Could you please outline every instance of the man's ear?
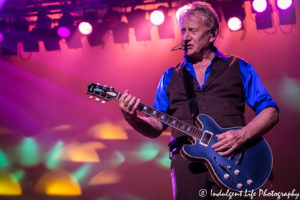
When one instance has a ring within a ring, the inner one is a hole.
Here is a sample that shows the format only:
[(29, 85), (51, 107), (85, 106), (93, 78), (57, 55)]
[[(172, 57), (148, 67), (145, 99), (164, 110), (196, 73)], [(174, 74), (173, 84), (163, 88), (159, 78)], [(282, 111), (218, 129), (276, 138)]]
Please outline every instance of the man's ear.
[(216, 39), (218, 32), (217, 34), (217, 30), (212, 30), (210, 33), (210, 37), (209, 42), (214, 42)]

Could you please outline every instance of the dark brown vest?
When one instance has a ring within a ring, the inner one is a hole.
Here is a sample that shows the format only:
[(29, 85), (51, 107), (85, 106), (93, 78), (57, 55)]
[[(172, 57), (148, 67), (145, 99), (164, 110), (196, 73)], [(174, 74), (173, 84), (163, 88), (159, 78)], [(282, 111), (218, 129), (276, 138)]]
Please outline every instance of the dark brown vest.
[[(183, 64), (178, 65), (173, 72), (171, 80), (167, 88), (167, 94), (169, 98), (169, 107), (167, 113), (179, 119), (187, 122), (193, 124), (194, 121), (191, 115), (188, 95), (186, 93), (184, 79), (188, 79), (191, 84), (191, 87), (197, 100), (199, 114), (206, 114), (212, 117), (222, 128), (240, 126), (245, 126), (244, 112), (245, 108), (245, 102), (239, 64), (239, 58), (231, 56), (227, 57), (228, 61), (218, 58), (217, 57), (211, 72), (202, 89), (198, 88), (197, 84), (197, 80), (192, 77), (186, 70)], [(175, 137), (185, 135), (172, 127), (172, 136)]]

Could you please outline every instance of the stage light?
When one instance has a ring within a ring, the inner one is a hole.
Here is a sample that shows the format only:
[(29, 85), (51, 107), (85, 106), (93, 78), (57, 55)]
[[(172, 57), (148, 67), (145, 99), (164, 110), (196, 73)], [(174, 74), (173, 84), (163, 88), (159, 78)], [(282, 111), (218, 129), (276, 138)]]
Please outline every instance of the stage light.
[(70, 48), (75, 49), (83, 47), (82, 46), (81, 39), (81, 35), (82, 35), (79, 30), (77, 25), (72, 31), (71, 29), (71, 33), (70, 37), (68, 37), (67, 36), (66, 41), (68, 48)]
[(34, 138), (28, 137), (26, 137), (22, 142), (19, 147), (19, 151), (18, 155), (20, 156), (19, 161), (21, 165), (29, 167), (32, 166), (36, 166), (39, 162), (39, 147)]
[(45, 165), (48, 167), (46, 168), (53, 169), (58, 167), (60, 163), (60, 159), (59, 159), (61, 155), (63, 150), (64, 144), (62, 141), (58, 141), (56, 144), (49, 153), (48, 152), (47, 159)]
[(91, 163), (85, 163), (83, 166), (74, 172), (73, 171), (73, 176), (75, 179), (76, 180), (79, 182), (80, 181), (85, 177), (86, 177), (91, 168)]
[(227, 23), (228, 26), (230, 30), (235, 31), (237, 31), (241, 29), (242, 27), (242, 22), (239, 18), (235, 17), (233, 17), (229, 19)]
[(65, 11), (64, 11), (62, 16), (59, 21), (59, 26), (57, 30), (57, 34), (61, 37), (63, 38), (67, 38), (70, 37), (71, 33), (71, 32), (74, 28), (74, 21), (73, 17), (69, 12)]
[(149, 20), (145, 19), (145, 15), (146, 15), (145, 11), (141, 9), (137, 9), (127, 14), (127, 17), (129, 26), (134, 28), (136, 40), (139, 41), (144, 41), (151, 40), (151, 23)]
[(9, 196), (15, 196), (22, 195), (22, 189), (20, 184), (16, 178), (8, 171), (6, 170), (2, 170), (1, 168), (0, 173), (0, 196), (2, 196), (7, 197), (4, 199), (10, 199)]
[(279, 21), (281, 25), (283, 25), (296, 24), (296, 20), (295, 7), (293, 6), (293, 2), (290, 0), (283, 1), (281, 0), (277, 0), (277, 1), (276, 5), (279, 17)]
[(100, 24), (96, 24), (94, 29), (93, 29), (92, 33), (87, 36), (88, 41), (91, 46), (96, 46), (101, 45), (99, 46), (104, 46), (104, 37), (108, 30), (107, 26), (103, 23), (98, 23)]
[(227, 22), (228, 28), (232, 31), (237, 31), (243, 29), (243, 21), (245, 18), (245, 14), (244, 5), (243, 7), (244, 1), (242, 0), (233, 0), (231, 1), (227, 2), (222, 2), (221, 5), (225, 19)]
[(52, 24), (52, 20), (47, 16), (46, 12), (43, 11), (38, 13), (38, 18), (37, 20), (35, 33), (38, 35), (38, 39), (42, 41), (43, 41), (44, 45), (46, 50), (49, 51), (59, 50), (60, 48), (59, 42), (60, 38), (57, 34), (57, 27), (55, 27), (51, 28)]
[(67, 27), (63, 26), (59, 26), (61, 27), (58, 27), (57, 31), (57, 35), (61, 37), (62, 38), (66, 38), (70, 37), (71, 33), (71, 30)]
[(287, 8), (291, 7), (292, 3), (293, 3), (292, 0), (277, 0), (277, 4), (278, 8), (283, 9), (281, 10), (289, 9)]
[(113, 30), (113, 35), (114, 43), (129, 43), (129, 26), (128, 24), (124, 22), (120, 22), (119, 26), (114, 29)]
[(4, 40), (4, 36), (3, 33), (0, 32), (0, 43)]
[(5, 154), (5, 153), (0, 150), (0, 170), (1, 168), (5, 168), (11, 165), (9, 164), (11, 163), (9, 163)]
[(152, 160), (158, 155), (160, 150), (160, 146), (154, 143), (149, 142), (147, 143), (146, 143), (142, 145), (141, 146), (139, 152), (137, 152), (137, 156), (140, 160), (144, 161), (148, 161)]
[(253, 8), (255, 11), (260, 13), (266, 10), (267, 6), (267, 1), (265, 0), (254, 0), (252, 3)]
[(110, 10), (109, 10), (105, 15), (103, 18), (103, 22), (106, 26), (107, 28), (106, 32), (108, 30), (112, 30), (113, 32), (113, 37), (114, 43), (129, 43), (129, 26), (127, 22), (121, 21), (122, 19), (122, 14), (118, 12)]
[(26, 34), (25, 35), (23, 42), (23, 48), (24, 52), (38, 52), (39, 50), (39, 33), (38, 33), (36, 28), (34, 28), (34, 29)]
[(156, 10), (152, 12), (151, 11), (150, 17), (150, 21), (155, 25), (160, 25), (164, 22), (165, 18), (165, 17), (164, 13), (160, 10)]
[(252, 3), (252, 12), (255, 13), (256, 28), (259, 30), (259, 29), (263, 29), (270, 28), (273, 26), (272, 13), (272, 8), (268, 0), (253, 0)]
[(78, 31), (79, 30), (81, 34), (86, 35), (88, 35), (92, 33), (93, 29), (92, 25), (88, 22), (81, 22), (78, 27)]
[(28, 30), (29, 24), (25, 19), (21, 18), (19, 18), (9, 24), (4, 25), (4, 24), (1, 25), (5, 27), (2, 27), (3, 38), (2, 47), (2, 54), (7, 55), (17, 55), (18, 53), (18, 42), (21, 42)]
[(45, 174), (39, 179), (34, 187), (34, 192), (45, 194), (51, 196), (78, 196), (82, 194), (80, 185), (73, 175), (68, 172), (64, 170), (51, 170)]

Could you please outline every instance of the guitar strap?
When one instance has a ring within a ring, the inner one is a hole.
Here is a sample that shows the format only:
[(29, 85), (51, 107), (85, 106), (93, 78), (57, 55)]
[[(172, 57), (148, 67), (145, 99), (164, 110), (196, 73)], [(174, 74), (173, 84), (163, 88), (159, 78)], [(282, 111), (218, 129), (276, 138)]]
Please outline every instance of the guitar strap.
[[(193, 83), (193, 78), (185, 68), (183, 63), (178, 64), (183, 68), (183, 78), (185, 90), (185, 92), (189, 101), (189, 106), (191, 115), (193, 119), (194, 124), (195, 126), (195, 121), (198, 114), (198, 108), (197, 104), (196, 97), (193, 91), (194, 88)], [(172, 159), (172, 155), (175, 154), (179, 153), (181, 149), (184, 144), (190, 144), (190, 142), (186, 136), (180, 136), (176, 138), (171, 138), (171, 139), (168, 145), (169, 147), (169, 158)]]
[(183, 75), (184, 82), (185, 92), (189, 100), (189, 104), (190, 112), (194, 122), (195, 124), (196, 117), (197, 117), (199, 113), (198, 112), (198, 106), (195, 93), (194, 94), (194, 89), (193, 78), (184, 66), (183, 69), (184, 77)]

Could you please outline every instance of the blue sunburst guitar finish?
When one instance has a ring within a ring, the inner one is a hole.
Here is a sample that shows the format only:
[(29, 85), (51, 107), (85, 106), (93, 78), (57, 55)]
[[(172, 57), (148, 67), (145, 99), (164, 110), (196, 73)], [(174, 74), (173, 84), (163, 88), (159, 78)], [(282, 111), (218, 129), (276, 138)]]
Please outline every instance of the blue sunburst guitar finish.
[[(190, 137), (192, 141), (192, 144), (183, 146), (181, 150), (182, 155), (192, 160), (203, 161), (209, 170), (215, 181), (221, 188), (236, 191), (256, 190), (262, 186), (267, 181), (272, 169), (272, 154), (268, 144), (263, 138), (259, 138), (246, 144), (240, 149), (231, 155), (227, 157), (222, 156), (210, 147), (217, 142), (216, 135), (223, 133), (229, 130), (239, 129), (242, 127), (226, 128), (222, 128), (209, 116), (201, 113), (197, 118), (196, 123), (198, 127), (192, 125), (168, 115), (142, 103), (140, 103), (137, 108), (142, 112), (184, 133)], [(113, 99), (117, 100), (121, 98), (121, 93), (117, 92), (114, 88), (103, 86), (93, 83), (87, 87), (87, 94), (98, 97), (95, 99), (99, 101), (99, 97), (107, 101)]]
[(201, 113), (197, 118), (197, 122), (196, 123), (204, 133), (205, 141), (193, 137), (193, 144), (189, 145), (184, 145), (181, 152), (184, 156), (190, 159), (203, 160), (215, 180), (219, 186), (236, 191), (245, 190), (254, 190), (259, 188), (267, 181), (272, 169), (272, 155), (270, 147), (263, 138), (258, 139), (248, 144), (234, 155), (227, 157), (222, 156), (210, 147), (217, 142), (215, 135), (223, 133), (229, 130), (238, 129), (242, 127), (226, 128), (221, 128), (210, 116)]

